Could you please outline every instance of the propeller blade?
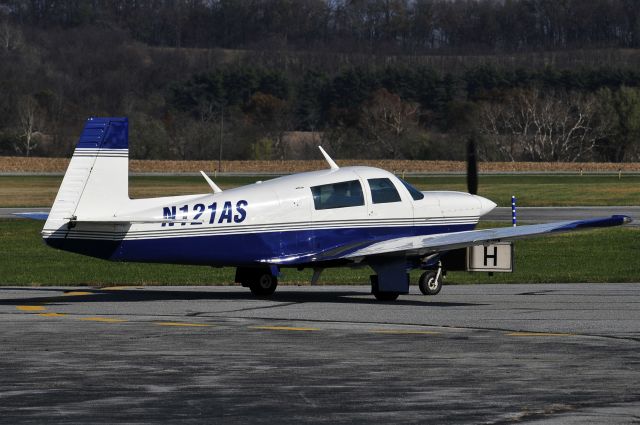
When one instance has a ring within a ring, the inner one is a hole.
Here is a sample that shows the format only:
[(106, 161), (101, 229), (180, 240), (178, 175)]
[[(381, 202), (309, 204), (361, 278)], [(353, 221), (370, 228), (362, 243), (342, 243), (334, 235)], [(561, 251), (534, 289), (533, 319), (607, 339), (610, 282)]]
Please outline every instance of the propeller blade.
[(478, 188), (478, 172), (477, 155), (476, 142), (473, 136), (468, 139), (467, 148), (467, 180), (468, 192), (471, 194), (477, 194)]

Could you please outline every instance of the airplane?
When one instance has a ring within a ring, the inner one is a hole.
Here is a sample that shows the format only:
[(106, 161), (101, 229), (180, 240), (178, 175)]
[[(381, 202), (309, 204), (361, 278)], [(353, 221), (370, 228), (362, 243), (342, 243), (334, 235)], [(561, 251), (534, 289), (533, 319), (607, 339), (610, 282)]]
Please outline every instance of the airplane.
[(369, 267), (375, 272), (371, 276), (371, 291), (377, 300), (392, 301), (409, 292), (409, 269), (424, 269), (418, 283), (422, 294), (434, 295), (441, 291), (443, 274), (448, 270), (460, 269), (460, 259), (467, 247), (490, 245), (535, 236), (629, 223), (632, 218), (622, 215), (593, 219), (475, 230), (478, 220), (496, 207), (495, 203), (476, 194), (446, 191), (421, 191), (386, 170), (362, 166), (339, 167), (320, 146), (321, 152), (329, 165), (328, 169), (294, 174), (223, 191), (202, 171), (203, 176), (211, 188), (211, 193), (130, 200), (128, 190), (128, 118), (92, 117), (87, 120), (49, 214), (24, 214), (29, 218), (47, 219), (41, 234), (45, 243), (51, 247), (112, 261), (164, 263), (236, 267), (235, 280), (258, 297), (272, 296), (276, 288), (281, 270), (286, 268), (313, 269), (312, 284), (316, 284), (323, 269), (334, 267)]

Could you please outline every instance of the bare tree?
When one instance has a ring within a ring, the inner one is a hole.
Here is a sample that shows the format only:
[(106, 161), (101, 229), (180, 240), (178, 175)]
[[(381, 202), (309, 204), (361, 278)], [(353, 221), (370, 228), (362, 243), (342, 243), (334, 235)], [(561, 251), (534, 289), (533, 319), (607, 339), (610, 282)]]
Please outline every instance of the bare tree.
[(0, 49), (6, 52), (12, 51), (17, 49), (22, 43), (22, 34), (19, 28), (9, 23), (9, 20), (5, 18), (0, 18)]
[(575, 161), (589, 159), (604, 128), (595, 125), (596, 105), (594, 96), (572, 93), (564, 95), (542, 95), (538, 89), (531, 90), (517, 90), (510, 94), (503, 104), (485, 103), (481, 105), (479, 123), (481, 132), (492, 137), (492, 141), (500, 155), (512, 161), (524, 159), (538, 161)]
[(287, 153), (285, 144), (283, 142), (284, 133), (290, 129), (291, 125), (291, 113), (290, 104), (286, 101), (269, 94), (257, 92), (250, 99), (244, 111), (249, 122), (255, 126), (260, 127), (260, 131), (264, 136), (260, 139), (262, 144), (271, 141), (273, 145), (270, 151), (276, 158), (282, 160), (287, 159)]
[[(504, 159), (515, 162), (520, 154), (518, 146), (519, 131), (509, 128), (513, 117), (509, 116), (511, 112), (505, 104), (497, 102), (488, 102), (481, 105), (479, 109), (479, 122), (480, 132), (490, 137), (489, 141), (484, 147), (484, 152), (482, 152), (483, 160), (493, 160), (496, 153), (499, 159)], [(526, 122), (522, 125), (526, 128)]]
[(364, 133), (382, 153), (384, 157), (399, 158), (402, 154), (404, 145), (413, 130), (417, 130), (418, 122), (418, 104), (404, 101), (398, 96), (385, 89), (378, 89), (362, 107), (360, 124)]
[(18, 103), (19, 129), (19, 140), (15, 147), (17, 151), (28, 157), (31, 153), (38, 145), (39, 135), (41, 135), (42, 125), (41, 112), (37, 101), (31, 96), (23, 96)]

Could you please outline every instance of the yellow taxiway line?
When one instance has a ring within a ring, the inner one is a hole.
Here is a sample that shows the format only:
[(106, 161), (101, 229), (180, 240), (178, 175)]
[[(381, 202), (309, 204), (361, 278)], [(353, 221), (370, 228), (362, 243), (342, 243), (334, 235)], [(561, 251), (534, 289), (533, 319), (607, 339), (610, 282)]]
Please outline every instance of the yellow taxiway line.
[(47, 309), (43, 306), (37, 305), (19, 305), (15, 308), (21, 311), (31, 312), (42, 311), (46, 310)]

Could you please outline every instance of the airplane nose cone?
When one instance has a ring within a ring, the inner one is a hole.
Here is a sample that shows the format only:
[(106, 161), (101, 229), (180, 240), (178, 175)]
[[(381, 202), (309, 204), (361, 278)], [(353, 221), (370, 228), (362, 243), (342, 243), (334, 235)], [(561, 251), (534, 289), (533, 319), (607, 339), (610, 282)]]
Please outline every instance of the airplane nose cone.
[(481, 208), (479, 213), (480, 217), (488, 213), (494, 209), (497, 205), (497, 204), (490, 200), (486, 198), (476, 195), (472, 195), (480, 202)]

